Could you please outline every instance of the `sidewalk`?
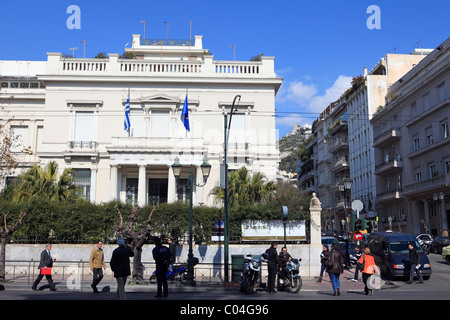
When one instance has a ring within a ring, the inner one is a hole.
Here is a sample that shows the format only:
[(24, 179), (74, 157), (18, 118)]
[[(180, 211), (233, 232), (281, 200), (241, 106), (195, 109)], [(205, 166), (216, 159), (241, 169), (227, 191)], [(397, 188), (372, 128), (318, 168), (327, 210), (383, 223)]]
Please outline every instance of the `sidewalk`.
[[(196, 286), (188, 286), (180, 285), (179, 282), (169, 282), (169, 288), (170, 292), (206, 292), (219, 289), (224, 290), (237, 291), (239, 286), (237, 283), (231, 283), (228, 287), (219, 282), (196, 282)], [(329, 276), (325, 275), (321, 283), (317, 282), (318, 277), (302, 277), (303, 283), (301, 291), (333, 291)], [(344, 271), (340, 278), (341, 291), (364, 291), (364, 285), (361, 279), (361, 272), (357, 283), (350, 280), (354, 277), (353, 269)], [(75, 283), (70, 281), (60, 281), (54, 279), (55, 284), (58, 291), (73, 291), (92, 292), (91, 281), (83, 281), (79, 283)], [(0, 284), (0, 290), (32, 290), (30, 285), (27, 279), (21, 279), (19, 278), (8, 282)], [(126, 289), (127, 292), (156, 292), (156, 284), (139, 284), (137, 285), (127, 284)], [(110, 277), (105, 277), (98, 286), (98, 291), (111, 292), (116, 292), (116, 282), (114, 278)], [(49, 290), (47, 281), (44, 277), (37, 288), (41, 290)], [(260, 288), (256, 288), (257, 291), (265, 291), (265, 284)]]

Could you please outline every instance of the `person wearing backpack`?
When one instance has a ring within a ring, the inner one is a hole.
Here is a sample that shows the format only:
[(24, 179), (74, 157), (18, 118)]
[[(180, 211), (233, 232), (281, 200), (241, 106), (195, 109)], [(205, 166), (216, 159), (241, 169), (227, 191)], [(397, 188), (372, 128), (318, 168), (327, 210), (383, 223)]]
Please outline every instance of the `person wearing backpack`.
[(410, 266), (410, 275), (409, 279), (410, 280), (405, 283), (410, 284), (413, 282), (414, 278), (414, 273), (416, 273), (420, 283), (423, 284), (423, 279), (422, 274), (420, 268), (421, 267), (420, 260), (420, 253), (414, 248), (414, 244), (410, 243), (408, 246), (409, 250)]
[(171, 259), (171, 255), (170, 251), (167, 247), (162, 245), (160, 238), (156, 237), (154, 240), (155, 244), (155, 248), (151, 251), (156, 264), (157, 291), (156, 297), (160, 298), (163, 296), (167, 298), (168, 294), (167, 273), (170, 259)]

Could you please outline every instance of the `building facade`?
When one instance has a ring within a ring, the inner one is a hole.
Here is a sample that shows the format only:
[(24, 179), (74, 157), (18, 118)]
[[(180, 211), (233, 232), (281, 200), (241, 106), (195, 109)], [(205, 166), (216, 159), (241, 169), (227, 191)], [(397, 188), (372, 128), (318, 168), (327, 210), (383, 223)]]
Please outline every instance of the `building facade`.
[[(76, 182), (81, 187), (86, 198), (96, 203), (117, 199), (141, 205), (188, 200), (189, 188), (185, 185), (192, 169), (196, 184), (204, 184), (200, 166), (206, 159), (212, 166), (211, 174), (204, 187), (194, 186), (192, 203), (214, 205), (214, 200), (209, 191), (219, 183), (220, 166), (224, 156), (224, 115), (230, 112), (234, 98), (239, 95), (228, 138), (228, 162), (230, 171), (246, 165), (251, 172), (264, 172), (268, 180), (275, 180), (278, 168), (279, 154), (276, 142), (275, 115), (275, 96), (283, 80), (274, 73), (274, 58), (263, 56), (260, 61), (217, 61), (203, 45), (203, 36), (195, 36), (195, 41), (183, 40), (148, 40), (133, 34), (133, 47), (125, 49), (136, 58), (123, 60), (118, 54), (110, 54), (104, 59), (83, 59), (65, 58), (59, 53), (48, 53), (48, 61), (28, 63), (41, 66), (28, 75), (28, 79), (38, 83), (39, 88), (27, 88), (10, 84), (15, 80), (25, 82), (23, 61), (19, 74), (10, 71), (18, 68), (17, 63), (4, 62), (10, 72), (2, 74), (1, 100), (3, 104), (2, 119), (12, 118), (12, 130), (21, 136), (21, 140), (14, 152), (20, 163), (17, 175), (34, 163), (44, 165), (50, 161), (57, 161), (60, 170), (73, 168)], [(180, 118), (186, 98), (188, 103), (190, 131), (186, 130)], [(131, 131), (124, 131), (125, 107), (129, 98)], [(178, 180), (173, 174), (172, 165), (177, 157), (184, 168)], [(23, 153), (23, 147), (28, 147), (31, 152)]]
[(373, 128), (370, 121), (379, 108), (385, 104), (385, 98), (389, 87), (421, 61), (429, 51), (415, 50), (410, 54), (386, 54), (384, 58), (368, 72), (364, 67), (364, 80), (360, 83), (354, 86), (353, 92), (349, 95), (347, 101), (348, 115), (348, 129), (350, 172), (350, 177), (352, 181), (351, 194), (351, 200), (361, 200), (364, 204), (364, 208), (361, 212), (361, 216), (372, 221), (373, 229), (377, 227), (376, 219), (377, 215), (377, 210), (376, 206), (377, 202), (376, 179), (375, 174), (379, 174), (376, 169), (380, 163), (375, 161), (373, 142), (374, 138), (373, 133)]
[(450, 143), (449, 132), (450, 102), (450, 39), (447, 39), (414, 67), (387, 89), (386, 104), (376, 113), (371, 121), (373, 126), (376, 168), (377, 204), (380, 224), (381, 228), (417, 233), (428, 233), (439, 236), (444, 229), (448, 230), (448, 216), (450, 212)]

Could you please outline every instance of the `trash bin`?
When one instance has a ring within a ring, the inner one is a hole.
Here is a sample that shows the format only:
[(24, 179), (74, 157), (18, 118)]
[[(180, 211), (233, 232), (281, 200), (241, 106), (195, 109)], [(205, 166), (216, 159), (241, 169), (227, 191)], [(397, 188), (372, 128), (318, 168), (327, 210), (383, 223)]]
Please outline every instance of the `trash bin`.
[(232, 264), (232, 274), (231, 281), (234, 282), (239, 282), (241, 274), (244, 268), (244, 255), (242, 254), (238, 255), (233, 255), (231, 256)]

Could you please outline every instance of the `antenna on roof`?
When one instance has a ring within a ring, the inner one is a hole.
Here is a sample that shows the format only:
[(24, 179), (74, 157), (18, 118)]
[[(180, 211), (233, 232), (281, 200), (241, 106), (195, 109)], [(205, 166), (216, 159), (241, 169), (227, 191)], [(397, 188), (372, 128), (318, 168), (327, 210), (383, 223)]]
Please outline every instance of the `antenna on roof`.
[(419, 44), (423, 41), (420, 40), (418, 41), (412, 45), (415, 46), (417, 47), (415, 48), (419, 48)]
[(80, 49), (77, 47), (73, 47), (75, 48), (69, 48), (69, 50), (71, 50), (73, 52), (72, 57), (75, 58), (75, 56), (74, 51)]

